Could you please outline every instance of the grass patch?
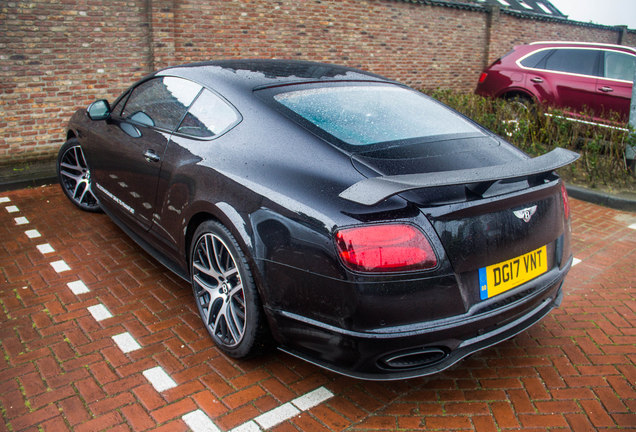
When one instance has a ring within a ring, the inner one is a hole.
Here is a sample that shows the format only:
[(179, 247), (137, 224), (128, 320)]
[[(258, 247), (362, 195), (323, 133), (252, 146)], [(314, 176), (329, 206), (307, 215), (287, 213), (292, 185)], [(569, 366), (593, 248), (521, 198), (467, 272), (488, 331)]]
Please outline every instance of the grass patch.
[(618, 128), (611, 128), (571, 121), (561, 118), (564, 114), (559, 110), (538, 106), (528, 109), (517, 103), (499, 99), (489, 99), (473, 94), (462, 93), (450, 90), (438, 89), (426, 93), (470, 118), (504, 138), (529, 154), (535, 156), (543, 154), (558, 146), (578, 152), (581, 156), (575, 163), (561, 169), (559, 173), (569, 182), (592, 188), (598, 188), (616, 192), (636, 192), (636, 178), (627, 166), (624, 158), (626, 145), (630, 138), (629, 133)]

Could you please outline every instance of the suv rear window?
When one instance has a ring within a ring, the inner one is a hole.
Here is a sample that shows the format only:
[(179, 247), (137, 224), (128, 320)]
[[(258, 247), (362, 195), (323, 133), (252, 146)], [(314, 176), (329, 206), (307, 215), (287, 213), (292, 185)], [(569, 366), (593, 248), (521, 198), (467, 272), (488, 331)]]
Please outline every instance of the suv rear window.
[(480, 131), (471, 123), (423, 94), (402, 87), (390, 85), (346, 85), (344, 86), (322, 87), (292, 91), (275, 94), (274, 99), (285, 107), (328, 134), (349, 145), (360, 146), (426, 137), (459, 134), (482, 135)]

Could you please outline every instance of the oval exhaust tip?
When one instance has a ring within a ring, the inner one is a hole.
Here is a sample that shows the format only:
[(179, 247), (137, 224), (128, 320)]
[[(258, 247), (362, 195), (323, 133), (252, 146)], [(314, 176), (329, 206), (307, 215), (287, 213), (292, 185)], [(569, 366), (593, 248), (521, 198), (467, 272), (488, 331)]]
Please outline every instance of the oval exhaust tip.
[(437, 347), (433, 347), (423, 349), (397, 353), (387, 356), (379, 361), (386, 367), (392, 369), (409, 369), (427, 366), (434, 364), (442, 360), (447, 356), (447, 352), (445, 349)]

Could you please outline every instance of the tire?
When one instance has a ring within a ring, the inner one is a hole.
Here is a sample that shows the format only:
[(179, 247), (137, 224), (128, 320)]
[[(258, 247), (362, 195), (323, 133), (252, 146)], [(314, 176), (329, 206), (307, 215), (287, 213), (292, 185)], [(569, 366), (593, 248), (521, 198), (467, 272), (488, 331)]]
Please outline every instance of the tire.
[(259, 296), (245, 256), (232, 234), (222, 225), (215, 221), (208, 220), (202, 223), (195, 232), (190, 253), (190, 270), (193, 292), (199, 313), (207, 330), (221, 351), (234, 358), (247, 358), (264, 352), (269, 340)]
[(92, 191), (91, 173), (79, 143), (76, 138), (70, 138), (59, 150), (56, 167), (58, 180), (64, 193), (74, 205), (85, 211), (92, 212), (97, 212), (101, 211), (99, 203)]
[(528, 96), (517, 94), (516, 95), (505, 97), (505, 100), (509, 103), (511, 111), (517, 116), (521, 115), (522, 113), (526, 115), (533, 115), (536, 111), (537, 107), (533, 99)]

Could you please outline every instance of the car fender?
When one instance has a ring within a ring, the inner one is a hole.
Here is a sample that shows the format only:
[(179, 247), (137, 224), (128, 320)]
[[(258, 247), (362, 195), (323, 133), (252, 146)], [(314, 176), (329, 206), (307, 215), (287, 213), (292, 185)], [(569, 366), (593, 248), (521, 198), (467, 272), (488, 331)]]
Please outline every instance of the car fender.
[(254, 237), (249, 220), (244, 219), (238, 211), (230, 204), (226, 202), (221, 202), (213, 203), (203, 200), (199, 200), (189, 204), (187, 214), (183, 217), (180, 245), (188, 262), (192, 237), (198, 225), (205, 220), (213, 219), (218, 221), (230, 231), (250, 260), (254, 253)]

